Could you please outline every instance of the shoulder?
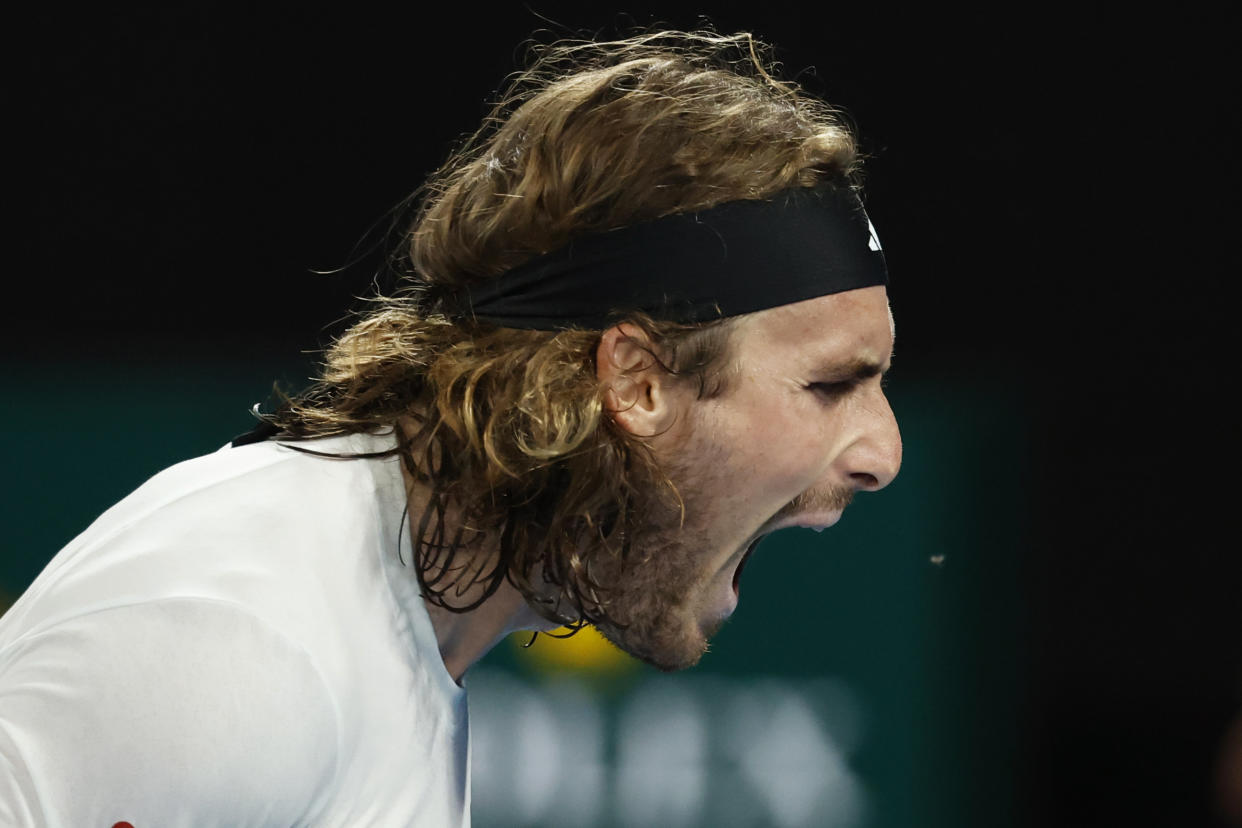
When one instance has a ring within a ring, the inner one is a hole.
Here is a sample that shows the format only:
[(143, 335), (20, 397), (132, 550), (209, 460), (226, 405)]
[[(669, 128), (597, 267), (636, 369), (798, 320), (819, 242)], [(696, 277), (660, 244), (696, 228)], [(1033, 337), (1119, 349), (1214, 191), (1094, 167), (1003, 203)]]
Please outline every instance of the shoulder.
[(179, 596), (215, 598), (248, 606), (288, 631), (303, 629), (323, 605), (340, 608), (343, 594), (333, 584), (374, 579), (376, 550), (396, 543), (403, 503), (397, 458), (346, 460), (307, 454), (302, 448), (342, 457), (368, 445), (384, 447), (382, 436), (300, 442), (295, 448), (276, 443), (229, 448), (173, 466), (154, 477), (95, 521), (56, 556), (0, 622), (0, 648), (14, 638), (87, 612)]

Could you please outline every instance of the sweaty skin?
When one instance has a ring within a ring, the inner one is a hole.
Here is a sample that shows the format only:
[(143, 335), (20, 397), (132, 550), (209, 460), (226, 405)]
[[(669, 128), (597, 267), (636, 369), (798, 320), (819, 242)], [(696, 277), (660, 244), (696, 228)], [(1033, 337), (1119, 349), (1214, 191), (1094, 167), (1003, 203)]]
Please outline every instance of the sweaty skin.
[(672, 382), (619, 328), (606, 332), (598, 360), (601, 376), (618, 390), (606, 400), (618, 425), (646, 437), (685, 501), (685, 526), (673, 514), (657, 515), (637, 546), (648, 554), (646, 564), (610, 574), (619, 589), (612, 608), (629, 626), (603, 625), (600, 631), (622, 649), (666, 671), (697, 664), (711, 637), (738, 606), (735, 574), (752, 542), (767, 532), (795, 525), (823, 528), (834, 524), (855, 492), (879, 490), (893, 480), (900, 466), (902, 448), (897, 424), (880, 383), (891, 361), (894, 333), (884, 286), (838, 293), (741, 317), (733, 333), (735, 361), (728, 391), (717, 399), (697, 400), (692, 384)]

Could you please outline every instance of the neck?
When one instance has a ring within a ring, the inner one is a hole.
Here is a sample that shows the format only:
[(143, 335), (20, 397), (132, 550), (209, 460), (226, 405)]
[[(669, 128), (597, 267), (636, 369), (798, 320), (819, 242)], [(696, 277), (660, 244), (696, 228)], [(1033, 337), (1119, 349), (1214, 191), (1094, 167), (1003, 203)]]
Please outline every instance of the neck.
[(460, 683), (467, 670), (487, 653), (507, 634), (523, 630), (547, 630), (555, 627), (534, 613), (522, 595), (506, 581), (496, 592), (477, 608), (468, 612), (455, 612), (427, 601), (424, 602), (435, 631), (441, 657), (448, 672), (455, 682)]
[[(549, 631), (557, 626), (535, 613), (523, 595), (505, 579), (496, 591), (477, 607), (467, 612), (457, 612), (423, 599), (436, 635), (441, 657), (450, 676), (459, 684), (467, 670), (509, 633), (525, 630)], [(415, 540), (418, 523), (428, 500), (428, 493), (411, 476), (403, 461), (401, 467), (409, 500), (409, 524), (407, 529)], [(498, 554), (494, 541), (485, 541), (459, 550), (466, 560), (459, 559), (454, 566), (465, 563), (467, 572), (478, 571), (478, 564), (495, 559)], [(483, 584), (475, 584), (460, 595), (453, 587), (449, 591), (450, 602), (466, 606), (474, 603), (484, 590)], [(446, 527), (445, 536), (453, 537), (452, 527)]]

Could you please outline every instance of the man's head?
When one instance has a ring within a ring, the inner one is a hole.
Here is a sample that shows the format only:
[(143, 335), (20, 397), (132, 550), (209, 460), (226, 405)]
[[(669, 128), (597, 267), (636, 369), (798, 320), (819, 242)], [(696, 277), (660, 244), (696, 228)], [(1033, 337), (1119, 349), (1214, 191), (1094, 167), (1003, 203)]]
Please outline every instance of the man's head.
[[(465, 610), (509, 580), (549, 620), (593, 622), (622, 647), (666, 669), (691, 664), (732, 606), (734, 577), (748, 546), (762, 532), (798, 521), (828, 524), (836, 518), (854, 490), (880, 488), (895, 474), (901, 453), (894, 423), (877, 383), (892, 349), (884, 287), (847, 291), (711, 322), (690, 324), (626, 312), (605, 329), (517, 330), (456, 313), (448, 299), (567, 244), (669, 215), (702, 211), (739, 200), (761, 200), (792, 188), (853, 188), (857, 162), (853, 139), (833, 110), (782, 82), (751, 37), (672, 32), (606, 44), (578, 43), (549, 48), (511, 86), (483, 127), (427, 182), (409, 233), (407, 289), (358, 322), (332, 347), (320, 383), (271, 418), (294, 437), (386, 428), (402, 417), (416, 426), (400, 447), (411, 473), (428, 491), (422, 514), (415, 519), (418, 576), (429, 601)], [(467, 603), (460, 598), (471, 584), (487, 586)], [(650, 278), (636, 262), (631, 279)]]

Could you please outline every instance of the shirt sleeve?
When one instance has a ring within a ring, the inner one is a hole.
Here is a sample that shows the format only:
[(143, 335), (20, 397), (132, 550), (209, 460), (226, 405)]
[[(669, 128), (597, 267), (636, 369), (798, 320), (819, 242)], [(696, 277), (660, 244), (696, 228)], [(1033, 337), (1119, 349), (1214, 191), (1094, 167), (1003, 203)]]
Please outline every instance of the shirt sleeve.
[(160, 826), (263, 826), (307, 824), (331, 784), (338, 760), (338, 716), (331, 693), (307, 651), (242, 607), (210, 600), (175, 599), (95, 611), (17, 640), (0, 654), (0, 826), (112, 826), (124, 820), (137, 828)]

